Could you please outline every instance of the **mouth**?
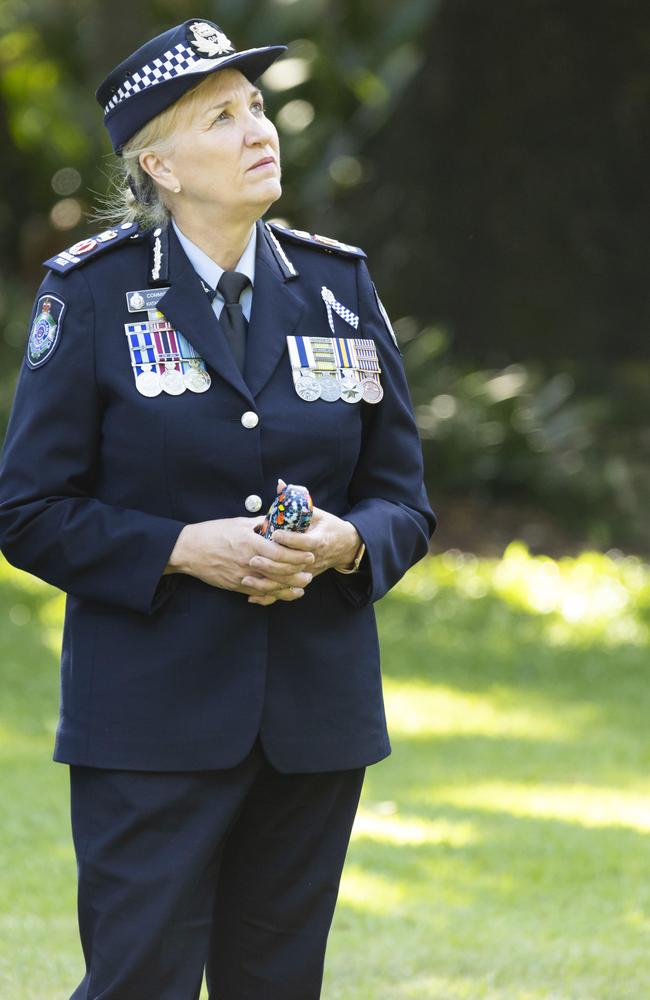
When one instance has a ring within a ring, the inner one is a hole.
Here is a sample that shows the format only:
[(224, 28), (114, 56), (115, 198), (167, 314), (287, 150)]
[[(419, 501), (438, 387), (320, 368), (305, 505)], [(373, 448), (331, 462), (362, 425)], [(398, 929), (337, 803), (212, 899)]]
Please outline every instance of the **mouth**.
[(275, 165), (276, 161), (272, 155), (264, 157), (248, 168), (247, 172), (258, 170), (270, 165)]

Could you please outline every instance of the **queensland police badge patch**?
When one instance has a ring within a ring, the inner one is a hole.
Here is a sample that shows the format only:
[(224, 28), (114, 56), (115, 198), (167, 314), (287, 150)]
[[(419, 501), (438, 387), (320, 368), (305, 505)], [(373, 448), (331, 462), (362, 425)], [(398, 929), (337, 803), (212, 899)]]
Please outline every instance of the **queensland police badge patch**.
[(65, 303), (52, 294), (46, 294), (39, 298), (36, 308), (36, 313), (29, 337), (26, 358), (28, 366), (33, 369), (42, 365), (51, 357), (60, 339)]

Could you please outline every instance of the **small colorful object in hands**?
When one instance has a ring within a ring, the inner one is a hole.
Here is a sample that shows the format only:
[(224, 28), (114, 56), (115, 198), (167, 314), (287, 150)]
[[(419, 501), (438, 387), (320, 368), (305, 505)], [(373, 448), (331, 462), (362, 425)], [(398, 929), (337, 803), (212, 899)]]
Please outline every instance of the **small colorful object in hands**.
[(313, 504), (312, 499), (306, 487), (298, 485), (287, 484), (279, 478), (277, 488), (277, 494), (262, 525), (253, 529), (266, 538), (270, 538), (275, 528), (304, 532), (309, 526), (313, 513)]

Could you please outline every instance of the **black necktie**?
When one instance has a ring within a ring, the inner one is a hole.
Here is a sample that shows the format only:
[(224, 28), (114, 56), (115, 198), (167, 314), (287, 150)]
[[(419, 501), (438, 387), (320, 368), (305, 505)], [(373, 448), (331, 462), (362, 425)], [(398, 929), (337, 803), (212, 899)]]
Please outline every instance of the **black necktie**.
[(218, 283), (217, 288), (224, 298), (225, 302), (220, 315), (220, 323), (228, 341), (239, 369), (243, 373), (245, 360), (247, 324), (239, 299), (243, 291), (250, 282), (248, 276), (236, 271), (224, 271)]

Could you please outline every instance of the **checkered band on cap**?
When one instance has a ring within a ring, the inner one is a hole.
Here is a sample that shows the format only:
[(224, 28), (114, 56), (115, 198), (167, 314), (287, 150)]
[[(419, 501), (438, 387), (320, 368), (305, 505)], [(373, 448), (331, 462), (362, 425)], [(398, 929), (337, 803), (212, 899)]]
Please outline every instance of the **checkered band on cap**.
[(212, 66), (218, 60), (207, 60), (199, 56), (184, 43), (179, 43), (172, 49), (167, 51), (140, 69), (133, 72), (116, 92), (104, 108), (106, 114), (126, 99), (155, 85), (172, 79), (187, 72), (200, 72), (207, 62)]

